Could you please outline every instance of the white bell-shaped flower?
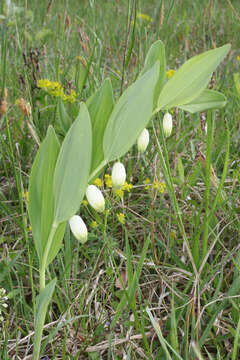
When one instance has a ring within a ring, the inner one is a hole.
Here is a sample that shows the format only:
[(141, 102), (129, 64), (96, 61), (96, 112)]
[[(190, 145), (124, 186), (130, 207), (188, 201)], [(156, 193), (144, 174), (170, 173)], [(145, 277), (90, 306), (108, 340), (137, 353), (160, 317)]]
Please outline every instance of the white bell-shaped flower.
[(126, 173), (124, 165), (120, 162), (116, 162), (113, 166), (112, 171), (112, 185), (114, 189), (120, 189), (124, 184), (126, 180)]
[(86, 226), (84, 222), (80, 216), (76, 215), (75, 215), (71, 217), (69, 221), (70, 228), (72, 232), (76, 239), (80, 241), (80, 243), (84, 244), (87, 240), (88, 235), (88, 231)]
[(163, 130), (166, 137), (169, 137), (171, 135), (172, 131), (172, 117), (170, 113), (166, 113), (163, 118)]
[(86, 197), (90, 205), (98, 212), (103, 212), (105, 209), (105, 201), (102, 192), (94, 185), (89, 185), (87, 188), (86, 193)]
[(149, 141), (149, 133), (147, 129), (146, 128), (141, 132), (140, 136), (139, 136), (137, 141), (138, 151), (142, 153), (145, 152), (146, 149), (148, 145)]

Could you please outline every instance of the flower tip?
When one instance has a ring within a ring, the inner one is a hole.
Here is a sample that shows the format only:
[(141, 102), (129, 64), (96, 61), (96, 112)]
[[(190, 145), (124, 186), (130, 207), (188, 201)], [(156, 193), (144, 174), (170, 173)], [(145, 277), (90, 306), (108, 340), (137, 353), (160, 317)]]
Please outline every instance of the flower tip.
[(169, 137), (171, 135), (172, 131), (172, 118), (171, 114), (167, 112), (164, 116), (163, 119), (163, 130), (166, 137)]
[(78, 241), (83, 244), (87, 241), (88, 233), (87, 227), (81, 217), (77, 215), (75, 215), (71, 217), (69, 221), (70, 228), (73, 234)]
[(112, 185), (114, 189), (119, 189), (124, 185), (126, 178), (126, 173), (124, 165), (120, 162), (116, 162), (113, 166), (112, 173)]
[(146, 149), (148, 145), (149, 141), (149, 133), (147, 129), (146, 128), (141, 132), (140, 136), (139, 136), (137, 141), (138, 151), (141, 153), (145, 152)]
[(89, 185), (87, 188), (86, 192), (86, 196), (89, 203), (97, 212), (103, 212), (105, 209), (105, 201), (102, 192), (94, 185)]

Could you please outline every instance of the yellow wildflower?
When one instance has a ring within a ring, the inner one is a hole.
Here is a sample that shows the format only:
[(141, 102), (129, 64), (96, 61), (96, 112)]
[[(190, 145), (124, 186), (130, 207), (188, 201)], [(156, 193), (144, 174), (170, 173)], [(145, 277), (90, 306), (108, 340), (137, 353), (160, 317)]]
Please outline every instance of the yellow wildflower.
[(96, 178), (93, 183), (95, 185), (98, 187), (102, 187), (104, 184), (103, 180), (99, 178)]
[(150, 22), (152, 22), (152, 18), (148, 15), (143, 13), (140, 13), (138, 10), (137, 12), (137, 18), (143, 20)]
[(164, 192), (166, 188), (166, 184), (163, 182), (155, 181), (153, 184), (153, 188), (157, 189), (159, 192), (160, 193), (164, 193)]
[(171, 69), (167, 71), (166, 74), (167, 78), (169, 79), (175, 74), (176, 70), (172, 69)]
[(130, 192), (133, 187), (133, 185), (125, 181), (124, 185), (122, 186), (121, 190), (125, 191), (125, 190), (129, 192)]
[(97, 229), (98, 225), (96, 221), (92, 221), (90, 225), (94, 230), (96, 227)]
[(238, 61), (240, 61), (240, 55), (238, 55), (237, 58)]
[(164, 193), (166, 189), (166, 184), (164, 182), (160, 182), (159, 185), (158, 191), (161, 193)]
[(123, 188), (114, 190), (114, 194), (115, 194), (121, 198), (123, 198), (124, 192), (122, 189)]
[(125, 223), (125, 215), (122, 213), (117, 213), (117, 218), (120, 223), (123, 224)]
[(83, 206), (87, 206), (88, 205), (88, 201), (87, 200), (83, 200), (82, 203)]
[(32, 226), (30, 224), (28, 227), (28, 231), (32, 231)]
[(72, 89), (70, 90), (70, 94), (66, 94), (63, 87), (59, 82), (55, 81), (51, 81), (47, 79), (40, 79), (39, 81), (38, 79), (37, 85), (39, 88), (43, 88), (46, 92), (53, 96), (57, 97), (61, 97), (63, 101), (68, 101), (72, 103), (76, 100), (76, 96), (77, 96), (76, 92)]
[(149, 190), (151, 186), (150, 184), (151, 182), (149, 178), (147, 178), (144, 180), (144, 184), (146, 184), (145, 188), (144, 186), (145, 190)]
[(109, 174), (105, 174), (105, 183), (108, 188), (112, 188), (112, 178)]
[(51, 81), (47, 79), (40, 79), (39, 81), (38, 79), (37, 86), (40, 88), (47, 88), (51, 86)]
[(73, 90), (71, 90), (69, 95), (64, 94), (64, 100), (67, 101), (71, 102), (72, 103), (76, 100), (76, 96), (77, 96), (75, 91)]

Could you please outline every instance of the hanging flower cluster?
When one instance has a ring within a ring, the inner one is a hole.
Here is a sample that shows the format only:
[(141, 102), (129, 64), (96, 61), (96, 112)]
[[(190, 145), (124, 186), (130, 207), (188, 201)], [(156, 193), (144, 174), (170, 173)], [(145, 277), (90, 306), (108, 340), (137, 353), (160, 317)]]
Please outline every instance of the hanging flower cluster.
[[(84, 206), (89, 205), (100, 213), (105, 213), (105, 200), (100, 188), (105, 184), (107, 188), (111, 188), (116, 196), (123, 198), (124, 194), (124, 191), (130, 192), (133, 188), (133, 184), (126, 182), (126, 171), (124, 165), (118, 161), (113, 166), (112, 171), (112, 175), (105, 174), (104, 179), (96, 178), (92, 185), (88, 185), (86, 192), (86, 200), (81, 201)], [(73, 234), (81, 243), (86, 243), (88, 232), (85, 224), (81, 217), (76, 215), (69, 220), (70, 227)], [(144, 129), (141, 133), (137, 141), (138, 152), (142, 153), (145, 152), (149, 143), (149, 133), (147, 129)], [(144, 182), (146, 191), (151, 188), (156, 189), (161, 193), (165, 193), (166, 185), (162, 182), (156, 181), (152, 184), (148, 177)], [(171, 136), (172, 126), (172, 117), (169, 113), (165, 113), (163, 120), (163, 130), (166, 137)], [(117, 218), (120, 223), (124, 224), (125, 220), (125, 215), (122, 213), (118, 213)], [(96, 221), (92, 221), (90, 225), (94, 230), (98, 225)]]

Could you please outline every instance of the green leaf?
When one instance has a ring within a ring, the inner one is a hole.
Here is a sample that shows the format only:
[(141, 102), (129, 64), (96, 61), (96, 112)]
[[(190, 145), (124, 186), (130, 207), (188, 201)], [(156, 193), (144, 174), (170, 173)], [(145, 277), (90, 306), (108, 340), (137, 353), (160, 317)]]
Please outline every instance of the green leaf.
[(63, 142), (58, 158), (54, 175), (54, 186), (53, 186), (55, 202), (55, 212), (54, 219), (57, 224), (67, 220), (76, 213), (79, 207), (86, 190), (91, 163), (92, 140), (91, 123), (88, 111), (85, 104), (81, 103), (79, 114), (69, 130)]
[(30, 175), (28, 211), (32, 228), (33, 237), (40, 263), (46, 245), (53, 221), (54, 209), (53, 186), (53, 177), (56, 163), (60, 147), (56, 134), (52, 126), (49, 126), (46, 137), (40, 147), (34, 161)]
[(181, 157), (179, 154), (177, 161), (177, 168), (181, 185), (183, 185), (185, 180), (184, 172), (184, 168)]
[(151, 69), (156, 62), (159, 61), (159, 73), (158, 80), (155, 87), (154, 96), (154, 102), (153, 109), (155, 109), (156, 108), (158, 99), (164, 83), (165, 82), (166, 74), (166, 67), (165, 48), (163, 43), (160, 39), (153, 44), (152, 45), (149, 50), (146, 57), (143, 70), (141, 71), (140, 76), (141, 76)]
[(142, 76), (138, 78), (136, 82), (126, 89), (116, 104), (108, 122), (104, 135), (103, 144), (104, 155), (106, 162), (117, 159), (118, 158), (125, 154), (136, 141), (141, 132), (146, 126), (152, 115), (153, 103), (155, 86), (158, 78), (159, 70), (158, 61), (153, 67)]
[(66, 222), (63, 222), (58, 225), (58, 226), (51, 245), (49, 251), (47, 259), (46, 267), (47, 266), (51, 263), (58, 253), (61, 247), (63, 238), (64, 236), (66, 226)]
[(70, 127), (72, 122), (70, 117), (67, 113), (65, 107), (61, 98), (62, 97), (59, 97), (58, 104), (58, 122), (60, 127), (64, 134), (67, 132)]
[(240, 94), (240, 73), (236, 73), (232, 76), (234, 76), (234, 81), (236, 89), (238, 93), (239, 96)]
[(236, 333), (234, 337), (234, 345), (232, 355), (232, 359), (230, 360), (237, 360), (238, 351), (239, 345), (240, 329), (240, 316), (238, 322), (237, 326)]
[(110, 80), (106, 79), (102, 85), (97, 91), (96, 93), (91, 96), (87, 102), (87, 104), (91, 120), (92, 126), (93, 139), (94, 139), (92, 150), (92, 159), (91, 172), (93, 172), (101, 162), (104, 158), (103, 147), (102, 142), (103, 144), (103, 137), (105, 129), (114, 106), (114, 101), (112, 88)]
[(176, 106), (180, 106), (188, 103), (194, 100), (206, 87), (211, 78), (212, 73), (230, 50), (230, 45), (228, 44), (221, 47), (203, 53), (192, 58), (182, 65), (169, 81), (164, 86), (158, 100), (158, 107), (157, 112), (161, 109), (169, 109)]
[(35, 331), (34, 345), (33, 358), (38, 360), (39, 356), (40, 348), (43, 329), (44, 324), (47, 310), (48, 306), (53, 294), (56, 283), (56, 279), (53, 279), (40, 293), (37, 299), (37, 302), (35, 318), (35, 323), (34, 327)]
[(147, 305), (146, 310), (146, 311), (153, 326), (155, 330), (161, 345), (165, 353), (166, 359), (168, 360), (172, 360), (172, 357), (169, 352), (167, 347), (169, 347), (175, 356), (176, 359), (183, 360), (183, 359), (167, 341), (163, 335), (159, 323), (157, 323), (152, 314), (151, 311)]
[(129, 275), (133, 278), (131, 284), (128, 289), (124, 292), (120, 302), (118, 305), (115, 315), (111, 324), (111, 329), (113, 329), (114, 328), (122, 313), (125, 306), (126, 306), (128, 299), (131, 303), (135, 297), (135, 295), (138, 284), (142, 269), (144, 261), (146, 257), (148, 248), (150, 243), (150, 237), (148, 237), (146, 241), (144, 243), (143, 249), (139, 260), (137, 268), (134, 274), (135, 275), (131, 274)]
[(188, 103), (184, 105), (179, 106), (182, 110), (189, 111), (187, 112), (194, 113), (204, 111), (210, 109), (222, 108), (226, 105), (227, 101), (226, 97), (221, 93), (213, 90), (205, 89), (195, 99)]
[(81, 93), (82, 90), (85, 84), (87, 77), (88, 73), (87, 64), (84, 66), (80, 61), (79, 65), (79, 69), (77, 75), (77, 87), (79, 92)]
[(220, 312), (226, 308), (227, 308), (227, 301), (228, 303), (230, 297), (234, 296), (239, 293), (240, 281), (239, 273), (236, 278), (233, 282), (226, 295), (215, 308), (215, 311), (208, 320), (206, 324), (206, 326), (199, 341), (199, 346), (202, 347), (207, 339), (216, 319)]

